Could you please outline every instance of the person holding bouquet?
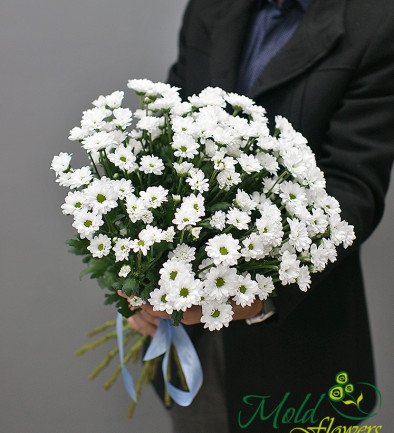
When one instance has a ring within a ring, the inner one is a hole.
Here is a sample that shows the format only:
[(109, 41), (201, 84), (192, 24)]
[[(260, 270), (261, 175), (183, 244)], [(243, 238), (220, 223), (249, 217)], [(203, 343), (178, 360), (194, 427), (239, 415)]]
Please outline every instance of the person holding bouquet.
[[(316, 405), (321, 394), (327, 391), (338, 371), (348, 371), (354, 380), (375, 383), (371, 341), (360, 258), (361, 246), (372, 234), (382, 217), (394, 153), (394, 44), (394, 4), (387, 0), (371, 1), (335, 0), (190, 0), (187, 6), (180, 35), (178, 59), (169, 72), (168, 83), (180, 88), (184, 98), (198, 93), (207, 86), (220, 87), (226, 91), (244, 94), (266, 109), (270, 122), (276, 114), (283, 115), (306, 137), (326, 178), (326, 190), (339, 201), (344, 219), (354, 226), (356, 239), (351, 247), (338, 251), (337, 261), (329, 264), (323, 272), (312, 275), (312, 284), (307, 292), (300, 291), (295, 284), (279, 285), (276, 289), (277, 296), (264, 300), (258, 299), (249, 306), (236, 306), (231, 325), (213, 333), (206, 330), (201, 322), (201, 307), (195, 306), (185, 311), (182, 321), (198, 351), (205, 375), (203, 388), (189, 407), (172, 406), (171, 411), (175, 433), (252, 432), (291, 431), (292, 422), (273, 427), (272, 418), (263, 421), (258, 417), (246, 428), (240, 427), (258, 408), (244, 403), (245, 395), (269, 396), (263, 415), (271, 414), (289, 392), (288, 406), (299, 407), (307, 395), (311, 395), (305, 410)], [(144, 305), (138, 313), (128, 319), (133, 328), (146, 335), (154, 335), (160, 317), (168, 317), (167, 313), (153, 310), (152, 306)], [(335, 414), (327, 403), (318, 407), (320, 418)], [(363, 410), (371, 411), (375, 401), (371, 399)], [(337, 424), (356, 423), (341, 418)], [(160, 394), (162, 385), (158, 379), (156, 386)], [(385, 287), (375, 287), (376, 295)]]

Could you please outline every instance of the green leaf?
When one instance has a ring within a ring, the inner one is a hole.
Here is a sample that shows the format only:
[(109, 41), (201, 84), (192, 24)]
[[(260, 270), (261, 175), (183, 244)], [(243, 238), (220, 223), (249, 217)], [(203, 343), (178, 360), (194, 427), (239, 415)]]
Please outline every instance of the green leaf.
[(231, 204), (227, 202), (220, 202), (213, 205), (211, 208), (212, 211), (225, 210), (229, 209), (231, 206)]
[(135, 293), (135, 292), (138, 287), (138, 283), (136, 279), (132, 278), (127, 278), (124, 282), (122, 286), (122, 291), (128, 296), (129, 296)]
[(173, 311), (171, 316), (173, 323), (174, 326), (178, 326), (180, 323), (183, 317), (183, 311)]
[(350, 400), (344, 400), (342, 401), (345, 405), (349, 405), (353, 404), (356, 405), (356, 403), (354, 401)]
[(363, 399), (363, 395), (361, 391), (359, 398), (358, 396), (357, 401), (357, 405), (358, 407), (360, 403)]

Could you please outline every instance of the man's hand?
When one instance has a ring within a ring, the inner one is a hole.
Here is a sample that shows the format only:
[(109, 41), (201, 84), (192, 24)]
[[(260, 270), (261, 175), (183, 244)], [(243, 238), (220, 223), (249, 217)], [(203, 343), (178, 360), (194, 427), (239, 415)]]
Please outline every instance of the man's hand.
[[(140, 307), (134, 307), (136, 308), (140, 308), (140, 311), (127, 319), (131, 327), (138, 332), (144, 335), (154, 336), (160, 318), (167, 319), (171, 319), (171, 316), (165, 312), (158, 311), (154, 311), (152, 306), (149, 304), (144, 304)], [(242, 307), (232, 302), (233, 311), (234, 313), (233, 320), (242, 320), (253, 317), (260, 313), (263, 308), (263, 301), (256, 299), (250, 306)], [(190, 325), (200, 323), (202, 314), (201, 306), (193, 306), (184, 312), (181, 324)], [(122, 291), (118, 290), (118, 295), (124, 298), (128, 298)]]

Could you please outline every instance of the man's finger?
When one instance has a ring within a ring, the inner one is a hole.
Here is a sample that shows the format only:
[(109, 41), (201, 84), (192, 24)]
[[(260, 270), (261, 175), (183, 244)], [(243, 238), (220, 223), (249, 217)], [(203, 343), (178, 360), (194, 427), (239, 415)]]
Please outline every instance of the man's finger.
[(133, 316), (128, 319), (128, 322), (133, 329), (140, 333), (144, 335), (148, 335), (152, 337), (154, 336), (157, 329), (157, 327), (153, 325), (148, 322), (138, 314), (134, 316)]
[(143, 310), (141, 310), (139, 314), (143, 317), (146, 321), (155, 326), (158, 326), (160, 322), (160, 318), (152, 316), (152, 315), (147, 312)]

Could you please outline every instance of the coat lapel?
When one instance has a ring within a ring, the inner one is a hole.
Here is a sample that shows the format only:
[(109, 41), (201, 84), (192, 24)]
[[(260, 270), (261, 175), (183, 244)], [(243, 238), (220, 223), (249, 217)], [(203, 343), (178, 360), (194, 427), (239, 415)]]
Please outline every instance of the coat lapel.
[(324, 57), (344, 33), (344, 14), (345, 0), (315, 0), (305, 14), (299, 26), (293, 36), (289, 41), (268, 64), (248, 94), (253, 98), (263, 93), (273, 89), (296, 77), (304, 72), (318, 61)]
[(247, 28), (255, 0), (236, 0), (231, 2), (222, 1), (215, 4), (215, 6), (211, 6), (201, 12), (201, 17), (209, 31), (211, 42), (211, 58), (210, 73), (212, 85), (220, 87), (227, 91), (234, 91), (236, 87), (236, 83), (239, 63), (241, 58), (244, 39), (247, 35)]
[[(285, 83), (301, 74), (325, 56), (344, 33), (344, 13), (346, 0), (314, 0), (296, 31), (290, 40), (268, 64), (247, 96), (254, 98)], [(255, 0), (236, 0), (229, 5), (224, 1), (216, 5), (216, 10), (209, 8), (202, 13), (202, 18), (211, 33), (212, 48), (211, 55), (211, 84), (220, 87), (227, 91), (235, 91), (244, 42), (247, 35), (248, 26)]]

